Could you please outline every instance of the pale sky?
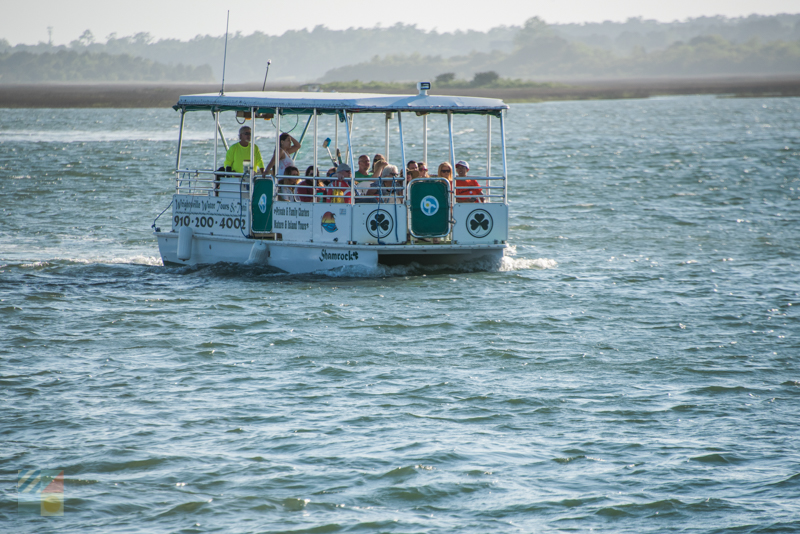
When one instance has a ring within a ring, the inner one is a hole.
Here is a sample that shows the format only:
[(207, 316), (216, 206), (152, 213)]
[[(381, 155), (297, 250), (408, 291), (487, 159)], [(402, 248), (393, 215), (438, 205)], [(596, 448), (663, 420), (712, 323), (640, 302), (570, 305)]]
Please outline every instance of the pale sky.
[(402, 0), (398, 2), (375, 0), (295, 0), (279, 2), (252, 0), (138, 0), (126, 2), (103, 0), (43, 0), (27, 2), (3, 0), (0, 21), (0, 36), (12, 44), (48, 42), (48, 26), (53, 27), (53, 44), (68, 44), (89, 28), (98, 42), (105, 42), (107, 36), (115, 31), (119, 37), (147, 31), (156, 38), (173, 38), (187, 40), (199, 34), (224, 35), (226, 10), (231, 10), (230, 28), (232, 33), (239, 31), (246, 35), (258, 30), (271, 35), (279, 35), (287, 31), (324, 25), (332, 29), (359, 27), (390, 26), (398, 22), (414, 24), (423, 29), (444, 32), (471, 29), (483, 31), (499, 25), (521, 25), (528, 17), (537, 16), (550, 23), (567, 23), (623, 21), (632, 16), (667, 22), (701, 16), (723, 15), (730, 17), (800, 12), (800, 0), (459, 0)]

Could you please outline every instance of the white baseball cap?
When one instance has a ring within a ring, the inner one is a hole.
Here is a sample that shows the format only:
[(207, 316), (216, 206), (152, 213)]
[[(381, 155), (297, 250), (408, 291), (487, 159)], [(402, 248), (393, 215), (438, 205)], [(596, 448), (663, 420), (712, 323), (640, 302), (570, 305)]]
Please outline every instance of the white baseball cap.
[(462, 160), (458, 160), (460, 161), (456, 162), (456, 166), (464, 166), (468, 171), (470, 167), (469, 165), (466, 161)]

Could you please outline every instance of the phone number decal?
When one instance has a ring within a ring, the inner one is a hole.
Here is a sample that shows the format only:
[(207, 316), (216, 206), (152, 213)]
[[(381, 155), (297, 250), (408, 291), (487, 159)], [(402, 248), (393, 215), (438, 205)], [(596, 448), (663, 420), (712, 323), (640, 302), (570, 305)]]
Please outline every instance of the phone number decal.
[(236, 229), (245, 228), (246, 223), (244, 218), (232, 217), (195, 216), (186, 215), (175, 215), (173, 218), (174, 227), (178, 228), (182, 226), (187, 226), (197, 228), (212, 228), (216, 227), (224, 229)]

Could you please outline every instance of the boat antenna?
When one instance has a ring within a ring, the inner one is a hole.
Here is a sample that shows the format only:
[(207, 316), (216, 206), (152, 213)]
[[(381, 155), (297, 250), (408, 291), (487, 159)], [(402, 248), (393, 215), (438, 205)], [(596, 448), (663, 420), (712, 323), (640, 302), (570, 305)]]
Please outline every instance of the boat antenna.
[(271, 65), (271, 59), (268, 59), (265, 76), (263, 85), (262, 86), (262, 92), (265, 91), (265, 88), (268, 74), (270, 65)]
[(227, 14), (226, 25), (225, 42), (223, 62), (222, 79), (222, 83), (220, 93), (221, 97), (224, 93), (224, 86), (226, 63), (227, 49), (228, 35), (229, 21), (229, 17), (230, 11), (228, 10)]

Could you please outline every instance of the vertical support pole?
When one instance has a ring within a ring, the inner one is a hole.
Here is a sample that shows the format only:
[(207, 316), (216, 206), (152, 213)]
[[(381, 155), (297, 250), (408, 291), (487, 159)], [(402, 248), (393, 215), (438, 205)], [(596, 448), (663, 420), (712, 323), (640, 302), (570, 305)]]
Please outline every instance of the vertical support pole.
[(256, 124), (255, 114), (256, 108), (250, 107), (251, 114), (251, 118), (252, 122), (251, 129), (251, 140), (250, 144), (251, 148), (250, 160), (251, 164), (250, 166), (249, 187), (252, 197), (252, 192), (254, 188), (254, 179), (255, 167), (256, 163), (254, 158), (255, 156), (255, 143), (256, 139), (255, 122)]
[[(280, 153), (280, 109), (276, 107), (275, 112), (276, 132), (275, 147), (275, 151), (273, 171), (273, 177), (278, 176)], [(274, 191), (277, 195), (277, 181), (273, 179), (274, 183)]]
[(489, 202), (491, 201), (491, 189), (489, 189), (491, 181), (488, 178), (491, 177), (491, 161), (492, 139), (492, 124), (491, 120), (492, 118), (490, 114), (487, 114), (487, 180), (486, 179), (487, 194), (486, 201)]
[(221, 126), (217, 120), (217, 127), (220, 139), (221, 139), (226, 152), (226, 155), (229, 148), (229, 146), (222, 130)]
[[(409, 204), (408, 197), (408, 188), (407, 163), (404, 146), (404, 134), (402, 122), (402, 113), (397, 111), (400, 144), (401, 164), (400, 176), (404, 179), (400, 182), (404, 184), (402, 189), (403, 193), (403, 203), (405, 206), (406, 211)], [(400, 241), (397, 228), (398, 224), (397, 218), (397, 193), (396, 184), (393, 179), (392, 186), (392, 190), (393, 196), (392, 201), (394, 205), (395, 219), (394, 223), (395, 235), (395, 240)], [(407, 233), (407, 229), (404, 229), (404, 233)], [(408, 219), (407, 217), (406, 224), (408, 224)]]
[(312, 194), (312, 202), (315, 203), (317, 202), (316, 188), (317, 184), (316, 173), (317, 175), (318, 159), (317, 145), (318, 139), (318, 117), (317, 110), (316, 107), (313, 111), (314, 126), (313, 137), (314, 148), (313, 155), (313, 168), (311, 181), (312, 187), (311, 186)]
[(391, 113), (387, 112), (385, 116), (385, 152), (386, 162), (390, 161), (389, 150), (390, 152), (390, 141), (389, 137), (390, 133), (390, 126), (389, 122)]
[(491, 115), (487, 115), (487, 177), (491, 177), (491, 159), (492, 137), (492, 130)]
[(508, 186), (507, 182), (508, 180), (507, 165), (506, 148), (505, 135), (504, 118), (505, 114), (501, 110), (500, 119), (500, 127), (501, 145), (503, 165), (503, 183), (504, 187), (503, 194), (503, 201), (507, 206), (508, 202), (507, 192)]
[(181, 113), (178, 149), (176, 159), (176, 193), (179, 193), (180, 175), (177, 173), (180, 169), (182, 150), (183, 133), (185, 121), (185, 108), (181, 108)]
[(404, 146), (404, 139), (402, 121), (401, 117), (402, 113), (398, 111), (397, 113), (400, 143), (401, 159), (401, 172), (404, 173), (406, 166), (406, 162)]
[[(355, 178), (353, 170), (352, 149), (348, 113), (344, 113), (346, 123), (347, 143), (348, 147), (349, 157), (347, 162), (351, 169), (350, 190), (351, 191), (349, 204), (354, 205), (355, 201)], [(352, 207), (349, 214), (350, 220), (350, 230), (349, 243), (352, 243), (353, 239), (353, 219), (354, 210)]]
[[(348, 132), (348, 140), (351, 138), (353, 129), (354, 121), (354, 114), (349, 112), (348, 117), (349, 123), (347, 128)], [(350, 145), (348, 141), (348, 146), (347, 153), (345, 156), (345, 161), (351, 161), (350, 154)], [(354, 170), (350, 167), (354, 178)], [(350, 165), (350, 163), (347, 164)]]
[(180, 169), (182, 149), (183, 132), (185, 121), (185, 109), (181, 109), (180, 127), (179, 134), (179, 139), (177, 155), (176, 162), (176, 171)]
[(428, 117), (427, 113), (422, 117), (423, 121), (423, 153), (422, 160), (428, 164), (428, 153), (427, 130), (427, 121)]
[(456, 191), (455, 186), (456, 182), (455, 169), (454, 134), (453, 125), (453, 116), (452, 111), (448, 111), (447, 115), (448, 119), (449, 140), (450, 148), (451, 177), (451, 215), (456, 201), (455, 195)]
[(334, 153), (336, 153), (336, 149), (338, 149), (339, 133), (339, 117), (337, 112), (334, 116), (335, 127), (334, 136)]
[(219, 111), (213, 112), (215, 120), (214, 143), (214, 160), (213, 169), (215, 172), (218, 167), (217, 165), (218, 153), (218, 143), (219, 137), (218, 139), (219, 121)]
[[(301, 145), (307, 132), (307, 131), (312, 120), (312, 116), (310, 115), (298, 141)], [(301, 148), (292, 156), (290, 157), (294, 160), (296, 160), (299, 155), (301, 150), (302, 150), (302, 145)]]

